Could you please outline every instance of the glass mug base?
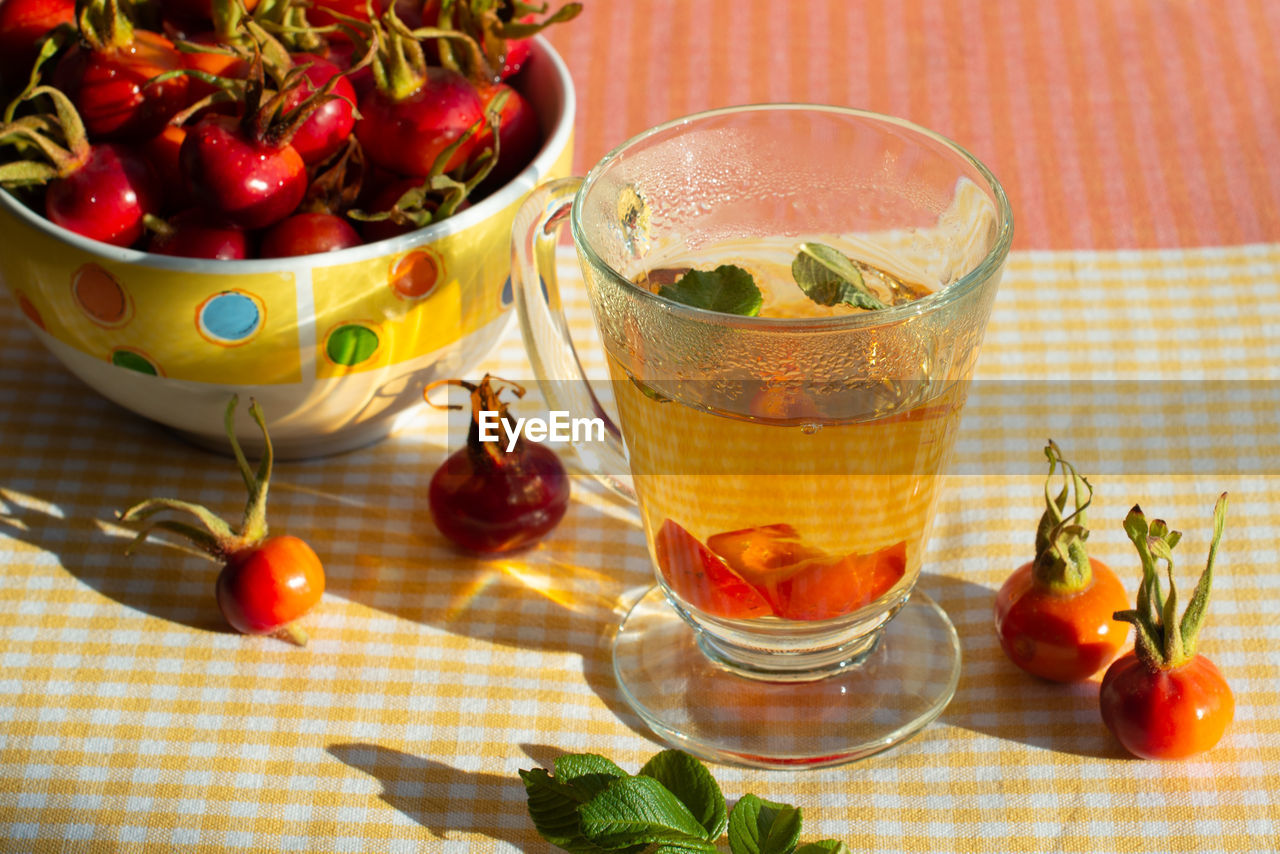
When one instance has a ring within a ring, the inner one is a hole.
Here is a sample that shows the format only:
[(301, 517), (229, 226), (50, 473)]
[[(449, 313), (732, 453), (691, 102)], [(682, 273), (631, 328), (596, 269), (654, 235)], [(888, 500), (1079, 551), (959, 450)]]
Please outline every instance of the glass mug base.
[(958, 636), (946, 613), (918, 589), (893, 619), (874, 635), (862, 638), (855, 648), (841, 648), (807, 672), (797, 669), (771, 675), (744, 666), (735, 649), (730, 662), (674, 611), (660, 588), (654, 587), (630, 610), (613, 639), (613, 666), (623, 698), (662, 740), (713, 762), (783, 770), (839, 765), (881, 752), (907, 739), (939, 716), (954, 694), (959, 679), (961, 654)]
[(795, 632), (793, 622), (786, 628), (765, 634), (758, 625), (746, 633), (734, 632), (717, 623), (703, 628), (699, 619), (687, 613), (668, 594), (668, 601), (694, 630), (703, 653), (724, 668), (744, 677), (772, 681), (810, 681), (827, 678), (848, 667), (856, 666), (872, 653), (880, 641), (884, 624), (893, 619), (905, 603), (911, 591), (907, 589), (895, 601), (872, 617), (834, 631), (822, 631), (806, 634)]

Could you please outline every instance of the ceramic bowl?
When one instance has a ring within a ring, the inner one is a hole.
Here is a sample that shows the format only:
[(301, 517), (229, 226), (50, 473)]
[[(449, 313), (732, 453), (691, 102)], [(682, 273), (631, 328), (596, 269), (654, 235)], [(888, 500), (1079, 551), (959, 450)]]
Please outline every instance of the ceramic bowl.
[[(278, 457), (298, 458), (337, 453), (373, 442), (393, 432), (422, 402), (423, 385), (440, 378), (463, 377), (492, 349), (511, 321), (510, 236), (514, 214), (527, 193), (542, 180), (570, 174), (575, 101), (569, 71), (549, 43), (538, 37), (517, 85), (538, 113), (546, 142), (531, 164), (503, 188), (447, 220), (396, 238), (329, 253), (281, 259), (222, 261), (166, 257), (91, 241), (56, 226), (0, 190), (0, 274), (37, 338), (73, 373), (99, 394), (202, 445), (227, 450), (222, 420), (231, 394), (257, 398), (265, 413)], [(260, 449), (260, 436), (241, 406), (236, 431), (248, 450)]]

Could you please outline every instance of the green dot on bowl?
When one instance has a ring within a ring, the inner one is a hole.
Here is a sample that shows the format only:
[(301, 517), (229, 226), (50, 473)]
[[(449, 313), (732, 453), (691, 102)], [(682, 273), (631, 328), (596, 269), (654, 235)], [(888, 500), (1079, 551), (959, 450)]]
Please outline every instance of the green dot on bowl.
[(337, 328), (330, 334), (326, 343), (326, 353), (334, 363), (347, 366), (357, 365), (372, 357), (379, 347), (379, 339), (377, 333), (368, 327), (356, 324), (346, 324)]
[(111, 355), (111, 363), (116, 366), (150, 375), (158, 375), (158, 369), (151, 361), (136, 352), (128, 350), (114, 350)]

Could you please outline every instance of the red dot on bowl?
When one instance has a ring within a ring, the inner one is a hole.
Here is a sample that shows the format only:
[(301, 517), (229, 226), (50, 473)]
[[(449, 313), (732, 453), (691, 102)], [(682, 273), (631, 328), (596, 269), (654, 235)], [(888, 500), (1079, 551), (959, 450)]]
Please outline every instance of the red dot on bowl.
[(128, 298), (120, 284), (105, 270), (95, 263), (88, 263), (78, 269), (72, 279), (73, 292), (77, 302), (83, 311), (92, 319), (102, 324), (118, 324), (127, 318), (128, 306)]
[(442, 265), (438, 257), (429, 251), (420, 249), (409, 252), (392, 266), (389, 283), (395, 292), (400, 296), (411, 299), (420, 299), (428, 295), (434, 288), (442, 274)]

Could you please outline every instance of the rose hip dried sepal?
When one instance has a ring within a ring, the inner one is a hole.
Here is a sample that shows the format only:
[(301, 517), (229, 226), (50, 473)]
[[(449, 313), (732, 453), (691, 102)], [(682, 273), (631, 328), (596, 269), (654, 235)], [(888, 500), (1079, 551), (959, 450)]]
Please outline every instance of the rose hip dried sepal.
[[(274, 453), (260, 406), (252, 399), (248, 411), (263, 433), (264, 451), (256, 473), (250, 466), (236, 438), (232, 422), (239, 398), (233, 396), (226, 410), (226, 430), (249, 495), (239, 532), (205, 507), (176, 499), (160, 498), (146, 499), (118, 515), (125, 523), (145, 523), (128, 550), (132, 551), (155, 529), (184, 536), (223, 565), (216, 582), (217, 603), (228, 623), (241, 634), (275, 634), (303, 646), (309, 637), (297, 622), (320, 602), (326, 582), (320, 560), (306, 542), (290, 535), (267, 537), (266, 504)], [(193, 515), (203, 527), (172, 519), (151, 519), (163, 511), (177, 511)]]

